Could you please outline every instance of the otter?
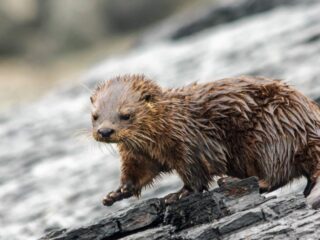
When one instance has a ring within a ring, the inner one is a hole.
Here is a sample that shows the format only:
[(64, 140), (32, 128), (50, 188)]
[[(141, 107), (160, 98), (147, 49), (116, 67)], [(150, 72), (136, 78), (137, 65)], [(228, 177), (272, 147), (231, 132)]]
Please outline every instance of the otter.
[(166, 203), (169, 204), (193, 193), (208, 190), (210, 183), (218, 176), (228, 176), (242, 178), (257, 176), (259, 180), (259, 185), (262, 192), (271, 191), (283, 186), (296, 178), (303, 176), (308, 180), (304, 193), (309, 203), (315, 208), (320, 207), (320, 108), (316, 103), (283, 81), (260, 77), (243, 76), (223, 79), (203, 84), (194, 83), (180, 88), (171, 88), (165, 89), (143, 75), (126, 75), (113, 78), (99, 85), (91, 95), (92, 109), (92, 134), (95, 140), (106, 143), (116, 143), (121, 157), (121, 183), (118, 189), (109, 193), (103, 200), (103, 204), (109, 206), (115, 202), (133, 196), (139, 197), (142, 189), (153, 184), (156, 179), (167, 173), (176, 172), (183, 182), (183, 188), (164, 197)]

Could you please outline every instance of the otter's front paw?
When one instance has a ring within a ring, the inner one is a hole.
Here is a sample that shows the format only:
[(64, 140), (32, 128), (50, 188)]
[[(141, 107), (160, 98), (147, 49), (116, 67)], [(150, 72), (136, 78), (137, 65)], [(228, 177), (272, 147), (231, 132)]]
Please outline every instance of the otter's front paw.
[(123, 184), (115, 191), (113, 191), (107, 194), (103, 199), (102, 203), (106, 206), (110, 206), (114, 203), (118, 201), (121, 201), (122, 199), (129, 198), (134, 195), (134, 189), (132, 185), (133, 184)]

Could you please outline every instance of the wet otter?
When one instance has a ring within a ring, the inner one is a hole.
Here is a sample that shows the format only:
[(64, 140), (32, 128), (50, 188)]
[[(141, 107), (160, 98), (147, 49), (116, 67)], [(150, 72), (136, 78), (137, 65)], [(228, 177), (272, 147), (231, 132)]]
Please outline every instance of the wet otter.
[(270, 191), (280, 187), (303, 175), (309, 180), (304, 192), (313, 208), (320, 207), (320, 109), (317, 104), (284, 82), (261, 77), (235, 77), (202, 84), (192, 84), (178, 89), (163, 89), (154, 82), (141, 75), (126, 75), (111, 79), (98, 86), (91, 97), (92, 107), (93, 137), (98, 141), (109, 143), (117, 143), (121, 157), (121, 185), (117, 190), (108, 194), (102, 202), (106, 205), (111, 205), (116, 201), (133, 196), (139, 196), (142, 188), (151, 185), (156, 178), (165, 173), (176, 171), (184, 184), (181, 190), (165, 197), (166, 202), (170, 203), (193, 192), (200, 192), (207, 189), (214, 176), (227, 175), (240, 178), (256, 176), (260, 179), (259, 184), (262, 191)]

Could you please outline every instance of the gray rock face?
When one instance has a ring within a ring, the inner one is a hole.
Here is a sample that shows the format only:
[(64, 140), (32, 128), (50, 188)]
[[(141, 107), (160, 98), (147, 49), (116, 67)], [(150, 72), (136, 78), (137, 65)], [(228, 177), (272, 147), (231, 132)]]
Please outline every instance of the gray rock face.
[[(90, 92), (79, 84), (54, 91), (49, 95), (35, 103), (27, 106), (18, 106), (0, 116), (0, 239), (34, 239), (49, 231), (83, 225), (98, 219), (105, 219), (105, 214), (117, 214), (118, 209), (131, 205), (138, 200), (134, 199), (123, 200), (110, 208), (103, 207), (100, 202), (104, 194), (118, 187), (119, 169), (119, 156), (112, 149), (94, 142), (90, 136)], [(166, 87), (180, 86), (195, 81), (201, 82), (243, 74), (263, 75), (287, 80), (310, 97), (316, 98), (320, 96), (320, 14), (320, 1), (297, 1), (295, 5), (280, 6), (264, 12), (223, 24), (175, 42), (159, 42), (152, 45), (144, 45), (123, 56), (111, 58), (98, 64), (83, 76), (82, 83), (91, 89), (100, 81), (123, 73), (144, 73)], [(317, 214), (304, 206), (304, 199), (299, 195), (305, 183), (297, 182), (275, 193), (285, 197), (266, 201), (248, 202), (249, 199), (257, 199), (256, 195), (247, 195), (242, 198), (229, 199), (223, 209), (218, 197), (224, 197), (219, 192), (213, 195), (213, 202), (208, 203), (211, 195), (204, 195), (212, 214), (192, 220), (189, 216), (206, 209), (189, 200), (190, 208), (181, 215), (173, 214), (166, 207), (166, 226), (183, 226), (180, 233), (189, 234), (190, 227), (189, 222), (194, 220), (198, 224), (190, 236), (213, 234), (223, 232), (225, 238), (235, 239), (248, 236), (267, 239), (275, 233), (285, 239), (289, 236), (307, 235), (312, 239), (317, 233)], [(151, 189), (144, 190), (142, 199), (160, 197), (179, 188), (181, 183), (175, 176), (167, 176)], [(235, 230), (231, 227), (243, 222), (221, 217), (217, 222), (224, 221), (219, 227), (211, 228), (204, 224), (214, 224), (212, 216), (225, 214), (225, 207), (232, 214), (250, 210), (254, 212), (239, 214), (239, 218), (247, 218), (251, 225)], [(260, 220), (258, 226), (248, 219), (260, 219), (259, 211), (251, 209), (264, 205), (263, 215), (271, 217), (270, 221)], [(119, 231), (119, 226), (113, 223), (105, 222), (110, 227), (106, 235)], [(163, 231), (156, 228), (150, 228), (146, 234), (159, 234), (159, 240)], [(151, 213), (148, 217), (151, 226), (158, 222)], [(290, 204), (297, 205), (302, 210), (297, 210)], [(95, 232), (97, 228), (93, 227), (90, 231)], [(304, 224), (304, 216), (309, 220)], [(132, 227), (128, 221), (128, 230)], [(267, 203), (276, 205), (268, 207)]]
[[(123, 210), (117, 214), (108, 216), (94, 224), (72, 230), (53, 231), (41, 240), (76, 239), (188, 239), (201, 239), (205, 240), (214, 239), (298, 239), (302, 237), (306, 239), (314, 239), (320, 231), (317, 223), (320, 219), (320, 211), (310, 210), (306, 205), (302, 195), (295, 196), (288, 199), (265, 198), (259, 194), (258, 182), (256, 178), (252, 177), (244, 180), (234, 180), (225, 186), (203, 194), (194, 194), (169, 206), (165, 206), (160, 199), (152, 199)], [(250, 209), (241, 208), (237, 205), (251, 205)], [(237, 211), (230, 210), (230, 200)]]
[(76, 229), (67, 230), (65, 229), (49, 233), (48, 235), (41, 239), (98, 239), (114, 238), (128, 234), (141, 229), (149, 228), (161, 222), (162, 216), (162, 212), (164, 207), (162, 202), (158, 199), (152, 199), (137, 205), (131, 208), (120, 211), (94, 224)]

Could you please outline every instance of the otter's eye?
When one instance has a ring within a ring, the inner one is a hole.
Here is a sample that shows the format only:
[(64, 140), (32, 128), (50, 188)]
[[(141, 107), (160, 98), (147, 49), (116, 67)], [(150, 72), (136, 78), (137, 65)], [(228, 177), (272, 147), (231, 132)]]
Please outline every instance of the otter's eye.
[(97, 114), (93, 114), (92, 116), (92, 120), (96, 121), (97, 119), (98, 121), (99, 116)]
[(149, 94), (147, 94), (143, 96), (142, 99), (143, 100), (147, 102), (151, 101), (152, 96)]
[(131, 114), (120, 114), (119, 116), (120, 120), (124, 120), (125, 121), (129, 120), (131, 116), (129, 115)]

